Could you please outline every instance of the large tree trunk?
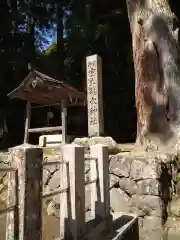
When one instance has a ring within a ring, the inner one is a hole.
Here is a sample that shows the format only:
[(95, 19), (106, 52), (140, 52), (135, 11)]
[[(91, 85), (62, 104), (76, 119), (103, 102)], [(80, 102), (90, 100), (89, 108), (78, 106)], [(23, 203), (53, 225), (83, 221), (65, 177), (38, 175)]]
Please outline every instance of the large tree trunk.
[(168, 149), (175, 146), (178, 146), (180, 131), (180, 76), (178, 44), (178, 31), (177, 26), (178, 22), (176, 16), (171, 11), (168, 0), (127, 0), (127, 6), (132, 38), (134, 64), (136, 83), (136, 97), (137, 119), (137, 145), (146, 149), (159, 149), (162, 147)]

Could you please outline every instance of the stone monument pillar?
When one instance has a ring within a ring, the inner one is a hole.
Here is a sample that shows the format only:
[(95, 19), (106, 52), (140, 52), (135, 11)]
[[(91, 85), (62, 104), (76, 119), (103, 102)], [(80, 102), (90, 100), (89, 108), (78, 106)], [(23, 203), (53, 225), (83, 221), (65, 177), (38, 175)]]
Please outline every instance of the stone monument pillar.
[(102, 67), (101, 58), (97, 55), (91, 55), (93, 56), (88, 56), (86, 59), (86, 63), (87, 83), (87, 96), (88, 116), (88, 134), (90, 137), (93, 136), (99, 136), (104, 132), (104, 128), (103, 107), (103, 99), (102, 78)]

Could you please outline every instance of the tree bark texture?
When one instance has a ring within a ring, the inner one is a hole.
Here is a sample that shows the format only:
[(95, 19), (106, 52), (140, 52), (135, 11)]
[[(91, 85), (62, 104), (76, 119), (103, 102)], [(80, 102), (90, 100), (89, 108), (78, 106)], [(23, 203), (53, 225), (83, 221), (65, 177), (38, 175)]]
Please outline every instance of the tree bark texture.
[(169, 5), (168, 0), (126, 0), (131, 32), (132, 34), (132, 43), (136, 85), (136, 92), (137, 126), (137, 145), (140, 146), (145, 147), (145, 149), (157, 149), (178, 146), (180, 131), (180, 75), (179, 60), (178, 37), (178, 21), (176, 17), (172, 12)]

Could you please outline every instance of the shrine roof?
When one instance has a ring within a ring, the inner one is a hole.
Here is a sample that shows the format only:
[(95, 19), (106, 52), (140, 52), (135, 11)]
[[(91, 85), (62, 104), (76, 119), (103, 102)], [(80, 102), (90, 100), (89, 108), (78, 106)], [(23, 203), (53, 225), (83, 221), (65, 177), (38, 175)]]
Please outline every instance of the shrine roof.
[(69, 101), (69, 99), (74, 99), (82, 101), (86, 101), (86, 94), (77, 90), (69, 85), (54, 79), (42, 73), (35, 70), (32, 70), (20, 85), (7, 95), (12, 99), (18, 99), (25, 100), (31, 103), (42, 104), (53, 104), (60, 103), (62, 99), (63, 100)]

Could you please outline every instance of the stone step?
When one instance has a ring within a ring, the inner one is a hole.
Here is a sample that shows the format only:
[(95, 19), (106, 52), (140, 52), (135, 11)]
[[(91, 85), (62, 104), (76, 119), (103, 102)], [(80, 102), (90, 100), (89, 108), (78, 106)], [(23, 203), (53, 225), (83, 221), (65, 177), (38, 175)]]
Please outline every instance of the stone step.
[[(119, 212), (115, 212), (114, 214), (113, 212), (113, 225), (111, 229), (110, 233), (106, 234), (108, 235), (104, 237), (103, 240), (117, 240), (122, 238), (123, 233), (125, 233), (129, 226), (130, 227), (136, 220), (137, 222), (137, 216), (136, 216), (132, 214)], [(135, 232), (136, 231), (132, 231), (132, 236), (131, 234), (129, 235), (128, 233), (128, 239), (138, 240), (138, 234), (136, 239)], [(137, 226), (138, 228), (138, 225)]]

